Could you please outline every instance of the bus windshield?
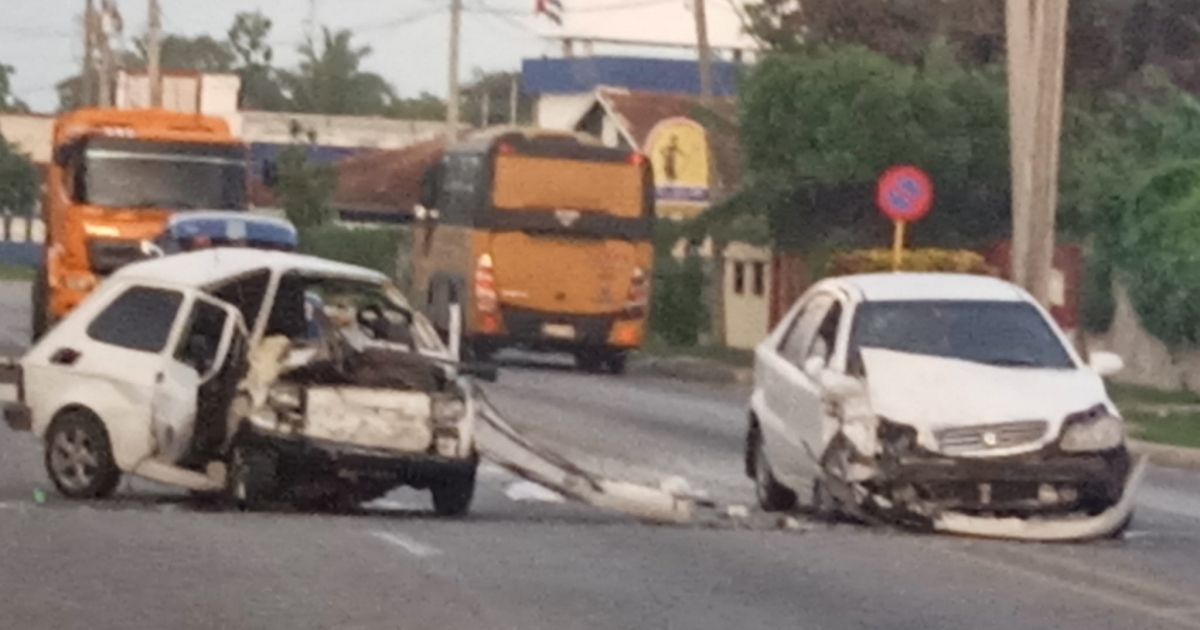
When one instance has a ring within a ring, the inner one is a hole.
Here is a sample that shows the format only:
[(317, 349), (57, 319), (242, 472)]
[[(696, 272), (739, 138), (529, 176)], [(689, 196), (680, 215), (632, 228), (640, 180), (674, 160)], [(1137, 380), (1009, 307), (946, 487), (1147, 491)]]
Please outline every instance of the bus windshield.
[(514, 155), (501, 155), (496, 158), (492, 200), (493, 207), (499, 210), (575, 211), (582, 213), (602, 213), (622, 218), (637, 219), (647, 215), (645, 187), (642, 166), (628, 162), (582, 160)]
[(157, 208), (171, 210), (203, 209), (240, 210), (245, 208), (246, 182), (245, 151), (239, 146), (180, 143), (151, 142), (124, 138), (96, 138), (89, 141), (84, 149), (83, 163), (76, 186), (76, 201), (114, 208)]

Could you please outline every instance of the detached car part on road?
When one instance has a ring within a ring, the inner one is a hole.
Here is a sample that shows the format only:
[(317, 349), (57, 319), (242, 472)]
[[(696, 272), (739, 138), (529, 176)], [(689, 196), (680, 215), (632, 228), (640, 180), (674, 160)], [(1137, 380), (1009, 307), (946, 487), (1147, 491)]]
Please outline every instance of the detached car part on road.
[[(379, 272), (298, 254), (240, 249), (208, 249), (121, 267), (21, 359), (20, 402), (5, 409), (6, 419), (13, 428), (30, 430), (44, 440), (46, 470), (61, 493), (74, 498), (103, 497), (113, 492), (123, 472), (199, 491), (227, 491), (247, 506), (280, 500), (296, 503), (357, 503), (371, 500), (402, 484), (431, 490), (437, 512), (448, 515), (466, 513), (472, 500), (478, 461), (471, 367), (458, 363), (429, 324)], [(472, 372), (494, 376), (494, 369)]]
[(802, 501), (817, 510), (845, 510), (864, 518), (973, 535), (1044, 540), (1086, 539), (1118, 534), (1131, 520), (1134, 494), (1145, 468), (1145, 460), (1134, 462), (1126, 448), (1124, 424), (1100, 379), (1123, 368), (1118, 356), (1096, 351), (1086, 366), (1047, 313), (1026, 292), (1001, 280), (979, 276), (899, 273), (852, 276), (821, 281), (804, 295), (756, 350), (755, 380), (746, 445), (746, 473), (756, 480), (760, 505), (769, 510), (784, 510)]

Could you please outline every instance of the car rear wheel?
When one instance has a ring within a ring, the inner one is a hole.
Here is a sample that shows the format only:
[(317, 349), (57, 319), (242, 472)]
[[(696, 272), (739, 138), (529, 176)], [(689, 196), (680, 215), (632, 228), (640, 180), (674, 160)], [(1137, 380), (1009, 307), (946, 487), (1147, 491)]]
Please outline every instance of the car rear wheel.
[(264, 449), (238, 443), (232, 450), (228, 471), (228, 494), (236, 506), (242, 510), (254, 510), (263, 508), (275, 495), (278, 484), (277, 472), (278, 462), (275, 454)]
[(430, 488), (435, 511), (439, 516), (448, 517), (454, 517), (466, 515), (470, 508), (473, 498), (476, 482), (476, 466), (472, 466), (460, 472), (449, 475), (432, 484)]
[(770, 465), (765, 455), (765, 447), (760, 437), (758, 441), (754, 464), (756, 491), (759, 504), (762, 509), (769, 512), (781, 512), (793, 509), (798, 501), (795, 493), (778, 482), (770, 469)]
[(606, 363), (609, 373), (616, 375), (621, 375), (625, 373), (627, 364), (627, 353), (623, 352), (617, 352), (611, 354), (607, 359)]
[(48, 281), (45, 268), (39, 268), (31, 288), (31, 341), (36, 342), (44, 335), (49, 326), (49, 321), (47, 308), (48, 292)]
[(115, 462), (106, 429), (95, 415), (82, 411), (72, 411), (64, 414), (53, 421), (45, 436), (45, 465), (52, 482), (63, 495), (75, 499), (88, 499), (108, 497), (114, 492), (119, 482), (121, 474)]

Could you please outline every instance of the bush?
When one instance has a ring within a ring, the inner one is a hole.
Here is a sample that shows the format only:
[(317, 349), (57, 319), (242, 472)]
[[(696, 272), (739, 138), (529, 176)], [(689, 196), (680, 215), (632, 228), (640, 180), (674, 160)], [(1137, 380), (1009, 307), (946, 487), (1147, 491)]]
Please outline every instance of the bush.
[(395, 279), (398, 271), (406, 273), (406, 265), (398, 264), (398, 255), (402, 248), (407, 251), (407, 231), (393, 228), (364, 228), (352, 229), (330, 225), (300, 229), (300, 250), (304, 253), (377, 270)]
[[(999, 275), (997, 270), (987, 264), (981, 254), (969, 250), (928, 249), (904, 250), (901, 260), (901, 270), (917, 272), (941, 272), (964, 273), (984, 275)], [(826, 274), (832, 276), (891, 271), (893, 270), (893, 252), (889, 249), (873, 249), (833, 253), (826, 265)]]
[(671, 346), (692, 346), (697, 343), (700, 332), (706, 327), (708, 319), (704, 301), (705, 274), (701, 260), (694, 256), (688, 257), (681, 263), (668, 255), (659, 255), (655, 265), (650, 322), (651, 332)]

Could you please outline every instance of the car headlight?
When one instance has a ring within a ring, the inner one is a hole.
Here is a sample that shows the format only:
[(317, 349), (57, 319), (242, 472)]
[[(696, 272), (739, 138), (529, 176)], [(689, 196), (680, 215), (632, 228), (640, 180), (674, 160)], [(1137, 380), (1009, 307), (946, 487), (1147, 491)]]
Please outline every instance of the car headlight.
[(464, 401), (456, 398), (435, 398), (432, 403), (431, 415), (434, 423), (440, 425), (457, 424), (462, 417), (466, 414), (466, 405)]
[(1120, 446), (1124, 441), (1125, 435), (1123, 421), (1118, 417), (1112, 414), (1101, 404), (1087, 411), (1072, 415), (1066, 420), (1059, 445), (1066, 452), (1087, 452), (1108, 450)]

